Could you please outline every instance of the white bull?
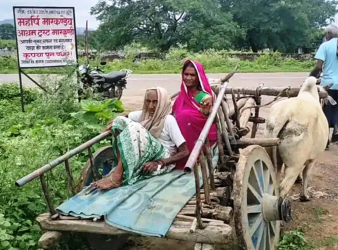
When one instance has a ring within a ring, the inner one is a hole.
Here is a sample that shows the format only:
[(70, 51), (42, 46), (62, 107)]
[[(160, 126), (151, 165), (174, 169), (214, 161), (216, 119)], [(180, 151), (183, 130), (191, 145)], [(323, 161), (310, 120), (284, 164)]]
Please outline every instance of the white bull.
[[(310, 176), (311, 170), (319, 154), (325, 150), (329, 135), (329, 126), (326, 118), (322, 110), (315, 77), (308, 77), (303, 84), (297, 97), (283, 100), (275, 104), (271, 107), (270, 113), (266, 123), (265, 134), (265, 138), (280, 138), (281, 143), (277, 148), (277, 179), (280, 180), (280, 176), (283, 162), (285, 166), (285, 171), (284, 178), (280, 185), (280, 196), (284, 199), (301, 173), (303, 177), (300, 201), (306, 201), (310, 200), (307, 190), (308, 181)], [(271, 148), (267, 148), (268, 153), (271, 155)], [(321, 91), (324, 88), (320, 87)]]

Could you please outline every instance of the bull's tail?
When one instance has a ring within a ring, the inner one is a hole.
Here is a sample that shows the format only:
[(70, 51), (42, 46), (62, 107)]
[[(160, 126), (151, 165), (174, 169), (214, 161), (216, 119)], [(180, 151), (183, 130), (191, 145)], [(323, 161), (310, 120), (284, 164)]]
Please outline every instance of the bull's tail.
[(270, 111), (270, 114), (266, 122), (265, 134), (264, 137), (269, 138), (279, 138), (280, 134), (284, 127), (288, 124), (289, 120), (289, 115), (290, 115), (287, 109), (282, 107), (280, 104), (278, 107), (272, 107)]
[[(284, 108), (283, 109), (283, 105), (277, 105), (279, 104), (272, 106), (269, 117), (266, 121), (266, 126), (264, 136), (266, 138), (280, 138), (281, 133), (288, 123), (290, 119), (289, 115), (290, 115), (288, 111)], [(274, 166), (278, 169), (275, 169), (277, 173), (279, 173), (283, 164), (283, 162), (279, 154), (277, 148), (276, 163), (278, 165)], [(270, 157), (271, 160), (275, 159), (274, 158), (273, 151), (273, 147), (265, 147), (266, 152), (267, 152)], [(277, 178), (280, 178), (279, 174)]]

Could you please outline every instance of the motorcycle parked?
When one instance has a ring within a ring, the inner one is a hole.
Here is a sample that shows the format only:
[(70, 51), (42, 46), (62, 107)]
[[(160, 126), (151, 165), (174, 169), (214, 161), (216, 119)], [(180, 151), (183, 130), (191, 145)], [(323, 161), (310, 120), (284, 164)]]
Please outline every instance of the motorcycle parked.
[[(83, 64), (78, 67), (78, 76), (80, 80), (80, 89), (78, 90), (79, 102), (85, 94), (89, 92), (93, 94), (98, 93), (104, 98), (110, 99), (111, 98), (116, 98), (120, 100), (127, 83), (127, 78), (133, 71), (126, 69), (122, 69), (119, 71), (114, 71), (107, 74), (102, 74), (105, 72), (98, 67), (91, 68), (89, 64)], [(106, 65), (106, 62), (100, 62), (100, 65)]]

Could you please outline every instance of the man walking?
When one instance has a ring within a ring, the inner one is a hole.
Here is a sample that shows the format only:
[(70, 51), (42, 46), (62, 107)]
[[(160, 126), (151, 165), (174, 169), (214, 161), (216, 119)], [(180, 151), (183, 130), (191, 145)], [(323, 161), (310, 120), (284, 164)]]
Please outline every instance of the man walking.
[[(319, 48), (315, 56), (315, 58), (317, 61), (316, 65), (312, 71), (311, 70), (310, 76), (318, 77), (322, 71), (323, 74), (321, 80), (321, 85), (324, 86), (333, 83), (333, 86), (328, 90), (328, 94), (338, 103), (338, 26), (332, 24), (325, 28), (325, 34), (326, 42), (322, 43)], [(333, 132), (331, 142), (335, 142), (338, 141), (338, 104), (331, 105), (329, 101), (326, 105), (325, 103), (323, 110), (328, 120), (329, 126), (333, 128)], [(329, 144), (329, 140), (328, 142), (327, 149)]]

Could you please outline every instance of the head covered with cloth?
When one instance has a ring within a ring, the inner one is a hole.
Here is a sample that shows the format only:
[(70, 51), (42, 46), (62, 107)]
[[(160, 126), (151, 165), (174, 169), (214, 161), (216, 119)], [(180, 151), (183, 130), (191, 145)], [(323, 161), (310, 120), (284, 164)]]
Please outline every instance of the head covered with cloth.
[(158, 175), (170, 172), (176, 166), (176, 162), (186, 157), (189, 153), (184, 138), (181, 133), (175, 118), (171, 115), (172, 109), (170, 97), (165, 89), (160, 87), (147, 89), (145, 95), (142, 110), (130, 112), (127, 116), (117, 116), (106, 130), (112, 130), (113, 159), (117, 160), (117, 166), (108, 176), (92, 184), (97, 188), (102, 189), (108, 189), (120, 187), (122, 185), (130, 185), (142, 180)]
[[(173, 112), (182, 133), (186, 141), (188, 149), (191, 152), (208, 118), (209, 113), (211, 112), (214, 100), (214, 96), (203, 66), (199, 62), (188, 60), (184, 64), (182, 70), (181, 90), (173, 106)], [(208, 134), (208, 138), (210, 145), (216, 144), (217, 136), (217, 132), (215, 124), (213, 124)], [(177, 163), (177, 169), (184, 169), (187, 158)], [(208, 102), (209, 107), (205, 113), (202, 109), (206, 102)]]
[(142, 111), (141, 120), (141, 125), (149, 131), (155, 138), (159, 137), (164, 126), (165, 120), (167, 115), (171, 114), (172, 110), (171, 100), (169, 95), (165, 88), (158, 87), (154, 87), (146, 90)]

